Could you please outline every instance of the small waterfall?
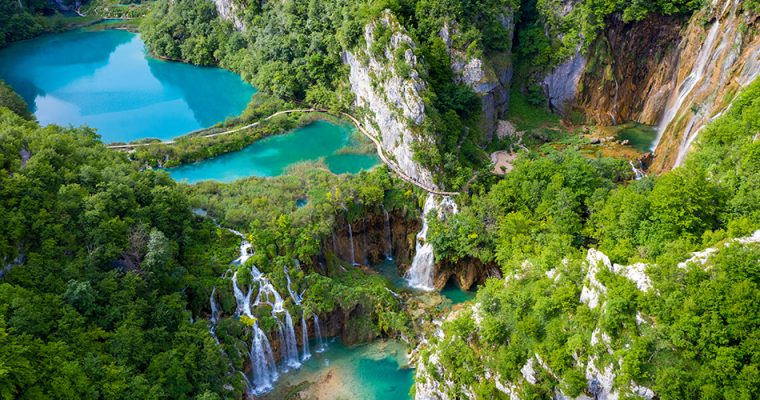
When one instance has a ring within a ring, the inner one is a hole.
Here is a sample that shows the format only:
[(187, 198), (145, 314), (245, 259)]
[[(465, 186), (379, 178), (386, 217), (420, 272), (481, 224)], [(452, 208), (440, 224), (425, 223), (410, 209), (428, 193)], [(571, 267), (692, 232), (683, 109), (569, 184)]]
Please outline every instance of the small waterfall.
[(288, 356), (285, 361), (287, 365), (293, 368), (299, 368), (301, 365), (299, 361), (299, 357), (297, 348), (297, 344), (292, 319), (290, 313), (285, 309), (285, 321), (286, 325), (285, 338), (285, 344), (287, 351)]
[(416, 237), (415, 253), (411, 267), (407, 273), (406, 277), (410, 286), (416, 288), (429, 291), (434, 289), (434, 256), (432, 244), (426, 242), (426, 237), (428, 229), (427, 214), (436, 207), (436, 202), (433, 194), (429, 194), (424, 205), (422, 215), (422, 228)]
[(304, 315), (302, 312), (301, 324), (302, 334), (303, 352), (302, 361), (308, 360), (311, 356), (309, 349), (309, 343), (308, 328), (305, 319)]
[[(277, 333), (280, 346), (280, 350), (281, 360), (288, 360), (288, 352), (286, 344), (285, 346), (286, 340), (285, 338), (283, 322), (275, 314), (274, 318), (277, 324), (278, 329)], [(287, 364), (284, 367), (284, 372), (287, 372)]]
[(209, 331), (211, 335), (214, 339), (217, 345), (220, 345), (220, 342), (215, 332), (216, 327), (218, 320), (219, 311), (216, 303), (215, 296), (215, 292), (216, 288), (214, 287), (211, 294), (210, 299), (211, 315), (210, 322)]
[(253, 390), (254, 394), (260, 394), (270, 391), (273, 387), (273, 383), (277, 380), (278, 376), (274, 359), (271, 347), (265, 333), (261, 330), (256, 322), (253, 327), (253, 335), (250, 356), (253, 377), (252, 381), (254, 386)]
[(355, 260), (355, 254), (353, 238), (352, 226), (349, 222), (348, 226), (349, 238), (350, 246), (350, 250), (352, 265), (357, 265), (356, 261)]
[[(300, 305), (302, 301), (302, 295), (300, 295), (296, 292), (294, 292), (291, 288), (291, 280), (287, 266), (282, 267), (287, 280), (287, 289), (292, 299), (296, 305)], [(298, 265), (298, 261), (296, 260), (295, 260), (297, 265)]]
[(318, 317), (315, 313), (313, 319), (314, 320), (314, 324), (315, 334), (317, 341), (317, 345), (316, 352), (319, 353), (323, 352), (325, 349), (325, 342), (324, 344), (323, 339), (322, 335)]
[(385, 242), (386, 240), (385, 247), (385, 257), (388, 261), (393, 259), (392, 238), (389, 219), (389, 214), (385, 208), (382, 204), (382, 208), (384, 215), (384, 220)]
[(640, 167), (636, 167), (633, 160), (629, 160), (629, 164), (631, 167), (634, 174), (636, 180), (640, 180), (646, 176), (646, 175), (643, 170), (641, 163), (641, 161), (638, 161)]
[(337, 255), (337, 244), (336, 240), (335, 231), (333, 230), (331, 231), (332, 239), (333, 253)]

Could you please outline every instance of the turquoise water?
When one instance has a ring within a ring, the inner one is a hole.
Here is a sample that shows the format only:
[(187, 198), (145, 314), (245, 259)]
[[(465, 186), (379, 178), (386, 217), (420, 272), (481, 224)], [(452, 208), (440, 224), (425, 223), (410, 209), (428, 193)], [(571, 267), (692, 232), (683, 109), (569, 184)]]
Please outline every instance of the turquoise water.
[(323, 353), (312, 353), (312, 358), (305, 362), (300, 369), (283, 375), (272, 392), (265, 395), (263, 399), (283, 399), (287, 393), (292, 394), (292, 387), (297, 386), (309, 396), (316, 398), (378, 400), (394, 400), (409, 399), (409, 392), (413, 384), (413, 369), (406, 368), (406, 349), (400, 342), (389, 340), (351, 347), (347, 347), (338, 340), (333, 340)]
[(451, 281), (440, 291), (441, 295), (451, 300), (453, 304), (458, 304), (474, 299), (477, 291), (465, 291), (460, 288), (457, 284)]
[(620, 140), (628, 140), (631, 146), (639, 151), (644, 152), (653, 151), (652, 147), (657, 136), (657, 131), (652, 127), (634, 123), (627, 123), (617, 134), (617, 138)]
[(342, 149), (352, 146), (351, 137), (354, 131), (353, 126), (319, 120), (287, 133), (268, 137), (252, 144), (241, 150), (191, 164), (169, 169), (170, 174), (175, 180), (193, 183), (205, 180), (213, 180), (223, 182), (229, 182), (239, 179), (253, 176), (262, 177), (273, 177), (285, 173), (288, 167), (300, 162), (317, 161), (324, 158), (329, 169), (335, 173), (356, 173), (363, 169), (368, 169), (379, 163), (375, 154), (343, 154), (338, 152)]
[(97, 129), (104, 142), (130, 141), (147, 137), (169, 139), (197, 129), (211, 126), (227, 118), (241, 114), (256, 89), (242, 81), (238, 75), (221, 69), (200, 67), (181, 63), (161, 61), (147, 56), (144, 44), (137, 34), (121, 30), (105, 30), (95, 31), (79, 30), (60, 34), (47, 35), (34, 39), (13, 44), (0, 51), (0, 77), (13, 87), (26, 101), (41, 124), (86, 125)]

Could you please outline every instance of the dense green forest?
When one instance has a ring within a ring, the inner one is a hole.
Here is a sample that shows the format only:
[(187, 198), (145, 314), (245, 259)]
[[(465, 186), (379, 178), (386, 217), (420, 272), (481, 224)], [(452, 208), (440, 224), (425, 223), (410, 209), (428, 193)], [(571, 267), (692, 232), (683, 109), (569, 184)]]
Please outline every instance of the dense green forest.
[[(479, 398), (490, 398), (498, 394), (492, 381), (478, 380), (488, 368), (509, 382), (521, 376), (521, 368), (534, 353), (540, 355), (553, 375), (542, 369), (536, 385), (523, 385), (521, 396), (532, 399), (550, 396), (557, 387), (573, 397), (587, 389), (582, 361), (594, 356), (610, 361), (620, 358), (621, 369), (614, 383), (624, 388), (630, 380), (651, 387), (661, 399), (704, 398), (755, 398), (760, 382), (757, 344), (760, 339), (760, 309), (756, 300), (760, 294), (760, 252), (756, 245), (746, 246), (726, 240), (750, 235), (760, 227), (760, 184), (759, 177), (760, 81), (755, 82), (734, 100), (732, 108), (704, 131), (686, 165), (664, 175), (618, 185), (623, 166), (609, 159), (588, 159), (571, 150), (523, 157), (504, 180), (470, 199), (470, 203), (444, 224), (432, 217), (429, 240), (434, 244), (437, 258), (455, 260), (470, 257), (497, 264), (509, 281), (491, 280), (478, 293), (479, 321), (476, 325), (472, 313), (465, 313), (443, 327), (447, 334), (440, 342), (437, 362), (452, 373), (439, 379), (452, 379), (458, 389), (474, 388)], [(602, 251), (615, 263), (626, 265), (644, 262), (653, 290), (640, 291), (632, 281), (604, 269), (596, 277), (607, 289), (600, 308), (591, 308), (579, 301), (582, 287), (588, 284), (584, 259), (589, 246)], [(728, 245), (706, 263), (679, 264), (695, 251)], [(589, 346), (587, 341), (596, 329), (610, 336), (606, 343)]]

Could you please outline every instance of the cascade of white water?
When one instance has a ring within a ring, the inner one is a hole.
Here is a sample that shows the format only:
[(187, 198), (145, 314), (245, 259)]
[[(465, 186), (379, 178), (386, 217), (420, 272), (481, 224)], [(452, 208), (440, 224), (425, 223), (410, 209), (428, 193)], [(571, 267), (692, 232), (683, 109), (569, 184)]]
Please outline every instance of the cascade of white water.
[[(302, 300), (302, 296), (295, 292), (291, 289), (291, 280), (287, 266), (283, 267), (287, 282), (287, 289), (292, 299), (296, 305), (300, 305)], [(296, 262), (298, 262), (297, 259)]]
[(641, 167), (641, 163), (642, 162), (638, 161), (640, 167), (636, 167), (635, 163), (631, 160), (629, 160), (629, 164), (631, 167), (634, 174), (636, 180), (640, 180), (646, 176), (646, 175)]
[(261, 330), (256, 322), (253, 327), (253, 335), (250, 356), (253, 377), (252, 380), (254, 388), (253, 389), (254, 394), (259, 394), (267, 392), (272, 389), (273, 383), (277, 380), (278, 376), (272, 350), (268, 339), (265, 333)]
[[(277, 324), (277, 328), (278, 328), (277, 332), (278, 338), (280, 345), (280, 350), (281, 360), (288, 360), (288, 350), (286, 345), (283, 322), (279, 318), (278, 316), (274, 315), (273, 317)], [(284, 372), (288, 372), (287, 363), (283, 367)]]
[(219, 311), (216, 303), (215, 296), (215, 292), (216, 288), (214, 287), (211, 294), (210, 299), (211, 315), (210, 322), (209, 331), (211, 335), (214, 339), (218, 346), (220, 342), (215, 332), (216, 327), (218, 320)]
[(389, 219), (389, 214), (382, 204), (382, 208), (384, 215), (384, 220), (385, 242), (386, 240), (385, 247), (385, 258), (389, 260), (393, 260), (392, 237)]
[(323, 352), (325, 349), (325, 344), (322, 337), (320, 325), (318, 316), (315, 313), (313, 318), (314, 324), (315, 334), (317, 341), (317, 347), (315, 351), (318, 353)]
[(290, 313), (285, 309), (285, 324), (286, 329), (285, 334), (285, 345), (287, 349), (288, 356), (285, 361), (287, 365), (293, 368), (299, 368), (301, 365), (299, 361), (296, 338), (292, 320)]
[(303, 348), (303, 352), (302, 361), (308, 360), (311, 356), (309, 348), (309, 343), (308, 328), (305, 319), (304, 315), (302, 312), (301, 324), (301, 328)]
[(714, 43), (719, 31), (720, 25), (720, 21), (715, 21), (711, 27), (705, 40), (701, 47), (697, 58), (692, 69), (689, 74), (679, 86), (677, 90), (672, 92), (657, 128), (657, 136), (652, 145), (652, 150), (655, 150), (663, 134), (678, 112), (689, 95), (704, 76), (707, 64), (712, 53)]
[(244, 315), (252, 318), (251, 305), (252, 287), (249, 287), (248, 292), (244, 295), (242, 291), (239, 287), (237, 281), (237, 277), (238, 271), (236, 270), (232, 277), (233, 291), (236, 301), (237, 306), (236, 313), (237, 316)]
[(426, 242), (426, 237), (428, 229), (427, 214), (436, 207), (436, 202), (433, 194), (429, 194), (424, 204), (422, 216), (422, 228), (416, 237), (415, 253), (411, 267), (407, 273), (406, 277), (410, 286), (416, 288), (424, 290), (434, 290), (433, 276), (434, 270), (434, 256), (432, 244)]
[(355, 254), (353, 238), (352, 226), (349, 222), (348, 226), (350, 249), (351, 259), (352, 265), (357, 265), (356, 261), (355, 260)]

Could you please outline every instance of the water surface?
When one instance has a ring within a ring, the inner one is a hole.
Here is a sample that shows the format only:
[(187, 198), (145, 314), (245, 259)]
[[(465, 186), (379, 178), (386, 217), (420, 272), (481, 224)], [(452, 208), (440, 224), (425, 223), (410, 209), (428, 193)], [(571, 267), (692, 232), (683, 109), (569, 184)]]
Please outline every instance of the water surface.
[(657, 135), (657, 131), (652, 127), (634, 123), (628, 123), (619, 130), (617, 134), (617, 139), (622, 140), (628, 140), (631, 146), (637, 150), (643, 152), (652, 151)]
[(312, 358), (305, 362), (300, 369), (284, 374), (277, 383), (275, 389), (262, 398), (267, 399), (281, 399), (291, 392), (291, 388), (298, 385), (310, 398), (323, 399), (401, 400), (410, 398), (409, 392), (413, 384), (413, 369), (407, 368), (406, 349), (402, 343), (390, 340), (373, 342), (369, 344), (352, 347), (347, 347), (338, 340), (333, 340), (324, 353), (313, 353)]
[(371, 168), (379, 162), (376, 154), (347, 154), (341, 152), (356, 145), (352, 140), (354, 129), (352, 125), (335, 123), (319, 120), (290, 132), (265, 138), (250, 145), (241, 150), (191, 164), (169, 169), (170, 174), (175, 180), (193, 183), (205, 180), (228, 182), (247, 177), (270, 177), (282, 175), (291, 166), (299, 162), (324, 160), (328, 168), (334, 173), (356, 173), (362, 170)]
[(138, 35), (124, 30), (78, 30), (66, 33), (45, 35), (35, 39), (15, 43), (0, 51), (0, 77), (13, 87), (25, 100), (41, 124), (86, 125), (97, 129), (104, 142), (130, 141), (147, 137), (163, 139), (170, 139), (200, 128), (208, 127), (242, 112), (256, 89), (242, 81), (238, 75), (218, 68), (205, 68), (182, 63), (161, 61), (147, 56), (144, 44)]

